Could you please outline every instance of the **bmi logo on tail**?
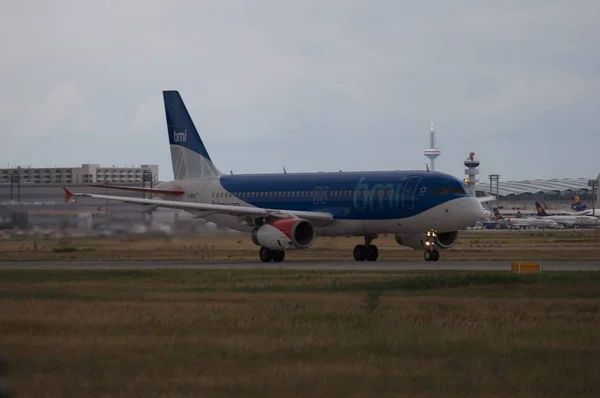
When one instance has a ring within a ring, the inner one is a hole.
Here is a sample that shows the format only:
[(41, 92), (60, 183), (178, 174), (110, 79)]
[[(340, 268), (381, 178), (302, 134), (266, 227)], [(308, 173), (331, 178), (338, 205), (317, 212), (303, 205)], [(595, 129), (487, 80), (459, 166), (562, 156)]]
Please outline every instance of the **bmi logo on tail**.
[(186, 130), (182, 132), (177, 132), (175, 129), (173, 132), (173, 138), (174, 142), (186, 142), (187, 140), (187, 130)]

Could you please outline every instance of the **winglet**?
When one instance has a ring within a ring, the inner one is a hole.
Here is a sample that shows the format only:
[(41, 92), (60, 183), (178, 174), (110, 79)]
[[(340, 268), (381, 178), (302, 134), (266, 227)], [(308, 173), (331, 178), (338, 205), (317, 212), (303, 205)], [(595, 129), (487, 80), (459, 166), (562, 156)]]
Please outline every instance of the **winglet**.
[(65, 202), (68, 202), (73, 195), (73, 193), (65, 187), (63, 187), (64, 192), (65, 190), (66, 199), (65, 197)]

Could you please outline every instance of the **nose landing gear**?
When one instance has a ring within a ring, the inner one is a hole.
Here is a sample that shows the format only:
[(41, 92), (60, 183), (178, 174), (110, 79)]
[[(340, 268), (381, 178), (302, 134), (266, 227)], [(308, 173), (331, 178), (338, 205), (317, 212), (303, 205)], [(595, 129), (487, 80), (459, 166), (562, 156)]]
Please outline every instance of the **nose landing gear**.
[(440, 256), (439, 252), (435, 245), (435, 239), (437, 235), (436, 231), (431, 230), (426, 233), (426, 238), (424, 243), (425, 247), (424, 257), (425, 261), (438, 261)]

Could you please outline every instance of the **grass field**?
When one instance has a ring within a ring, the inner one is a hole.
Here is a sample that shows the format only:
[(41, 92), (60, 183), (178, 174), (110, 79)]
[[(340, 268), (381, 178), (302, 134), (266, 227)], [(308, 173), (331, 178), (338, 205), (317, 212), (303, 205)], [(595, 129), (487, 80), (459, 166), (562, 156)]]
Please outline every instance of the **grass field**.
[(9, 363), (8, 386), (20, 397), (340, 397), (549, 397), (599, 397), (600, 393), (600, 272), (545, 273), (540, 275), (516, 275), (508, 273), (412, 272), (222, 271), (163, 270), (159, 271), (44, 271), (0, 270), (0, 353)]
[[(0, 241), (0, 260), (10, 261), (55, 260), (61, 261), (86, 260), (177, 260), (200, 261), (229, 260), (258, 260), (258, 247), (252, 243), (249, 236), (241, 234), (229, 235), (221, 233), (215, 236), (169, 237), (147, 236), (127, 236), (104, 238), (83, 238), (65, 237), (60, 239), (42, 238), (16, 238)], [(460, 234), (456, 246), (442, 254), (441, 260), (537, 260), (541, 261), (560, 260), (600, 260), (600, 242), (594, 230), (588, 231), (559, 231), (537, 232), (523, 231), (501, 232), (464, 232)], [(285, 260), (317, 260), (352, 259), (352, 248), (364, 240), (356, 238), (318, 238), (308, 250), (288, 252)], [(422, 250), (414, 250), (398, 245), (392, 236), (383, 236), (373, 242), (380, 248), (380, 260), (422, 260)]]

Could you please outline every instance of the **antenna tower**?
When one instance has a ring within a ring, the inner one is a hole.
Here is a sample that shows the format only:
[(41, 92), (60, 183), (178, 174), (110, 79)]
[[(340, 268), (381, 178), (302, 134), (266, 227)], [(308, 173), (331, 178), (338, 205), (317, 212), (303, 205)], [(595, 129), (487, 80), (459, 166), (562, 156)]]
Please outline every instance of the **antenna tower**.
[(430, 124), (429, 147), (424, 151), (424, 155), (430, 160), (430, 170), (435, 171), (435, 159), (441, 155), (441, 151), (436, 148), (436, 136), (434, 126), (434, 118), (431, 118)]

